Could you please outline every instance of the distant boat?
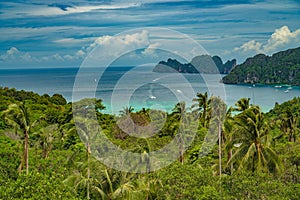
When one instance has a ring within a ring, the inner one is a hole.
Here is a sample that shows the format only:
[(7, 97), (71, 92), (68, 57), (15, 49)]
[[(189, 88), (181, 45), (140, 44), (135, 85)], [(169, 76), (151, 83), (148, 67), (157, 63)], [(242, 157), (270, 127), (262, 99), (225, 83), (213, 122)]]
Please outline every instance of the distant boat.
[(286, 89), (291, 90), (293, 89), (293, 88), (291, 86)]
[(290, 91), (288, 90), (283, 91), (286, 93), (287, 93)]
[(279, 85), (277, 85), (273, 87), (277, 88), (281, 88), (283, 86)]

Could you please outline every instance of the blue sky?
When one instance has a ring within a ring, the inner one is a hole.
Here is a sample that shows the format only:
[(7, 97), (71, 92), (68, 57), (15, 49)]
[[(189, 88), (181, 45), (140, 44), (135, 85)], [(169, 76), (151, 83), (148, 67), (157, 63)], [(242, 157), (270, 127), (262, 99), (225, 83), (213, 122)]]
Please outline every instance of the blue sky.
[[(133, 36), (146, 42), (148, 35), (143, 33), (133, 34), (129, 41), (122, 40), (120, 44), (115, 40), (114, 35), (134, 28), (151, 27), (159, 27), (168, 28), (186, 34), (194, 39), (206, 49), (209, 54), (222, 56), (223, 61), (236, 57), (240, 64), (245, 58), (260, 53), (271, 54), (275, 52), (300, 46), (300, 2), (290, 0), (285, 1), (245, 0), (214, 0), (190, 0), (186, 1), (178, 0), (142, 0), (138, 1), (122, 0), (117, 1), (105, 0), (100, 1), (92, 0), (64, 1), (33, 0), (29, 1), (22, 0), (12, 1), (2, 0), (0, 4), (0, 68), (41, 67), (79, 67), (83, 60), (95, 46), (103, 44), (104, 39), (114, 40), (114, 45), (121, 48), (133, 41)], [(181, 39), (166, 35), (175, 41)]]

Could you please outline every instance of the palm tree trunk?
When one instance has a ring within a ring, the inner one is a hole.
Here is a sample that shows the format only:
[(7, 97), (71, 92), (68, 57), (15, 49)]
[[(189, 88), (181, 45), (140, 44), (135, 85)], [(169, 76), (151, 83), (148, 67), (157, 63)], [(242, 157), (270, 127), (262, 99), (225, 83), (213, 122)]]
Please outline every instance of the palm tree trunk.
[(182, 165), (184, 161), (183, 152), (183, 144), (182, 137), (180, 134), (179, 145), (179, 153), (180, 155), (179, 160)]
[(219, 145), (219, 174), (221, 178), (222, 171), (221, 160), (221, 155), (222, 157), (221, 153), (222, 155), (221, 144), (221, 139), (222, 141), (221, 134), (221, 126), (219, 122), (218, 127), (218, 131)]
[(90, 165), (89, 167), (90, 155), (90, 151), (91, 153), (90, 149), (90, 145), (88, 142), (87, 147), (87, 160), (88, 164), (87, 169), (87, 182), (88, 180), (87, 185), (87, 199), (90, 199), (90, 181), (89, 183), (90, 179), (90, 167), (89, 169)]
[[(233, 172), (233, 163), (231, 161), (230, 166), (230, 171), (232, 175)], [(232, 150), (231, 148), (229, 153), (230, 155), (230, 160), (232, 156)]]
[(29, 142), (28, 133), (25, 129), (24, 133), (25, 137), (24, 146), (24, 158), (26, 170), (26, 174), (28, 174), (29, 170), (28, 159), (28, 144)]

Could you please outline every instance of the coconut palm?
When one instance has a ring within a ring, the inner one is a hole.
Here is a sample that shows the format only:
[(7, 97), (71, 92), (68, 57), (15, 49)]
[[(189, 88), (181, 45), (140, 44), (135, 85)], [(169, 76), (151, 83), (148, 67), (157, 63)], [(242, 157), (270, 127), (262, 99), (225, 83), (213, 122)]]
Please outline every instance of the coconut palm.
[(137, 183), (138, 175), (124, 172), (117, 171), (112, 169), (107, 168), (102, 171), (102, 179), (101, 184), (103, 188), (106, 193), (106, 198), (109, 199), (142, 199), (140, 198), (139, 198), (142, 194), (139, 187)]
[(91, 147), (92, 141), (94, 141), (97, 136), (100, 132), (98, 121), (86, 118), (79, 117), (75, 116), (74, 119), (75, 119), (76, 129), (78, 134), (83, 142), (85, 143), (86, 147), (87, 167), (87, 199), (90, 199), (90, 186), (89, 181), (91, 173), (90, 171), (90, 167)]
[[(233, 129), (234, 120), (232, 116), (233, 107), (231, 107), (227, 110), (225, 119), (224, 121), (223, 130), (224, 142), (224, 139), (226, 143), (231, 143), (232, 141), (232, 135), (231, 133)], [(232, 148), (227, 149), (228, 146), (226, 144), (227, 156), (227, 162), (231, 159), (232, 155)], [(232, 174), (233, 170), (233, 165), (231, 162), (230, 167), (230, 171)]]
[(131, 115), (129, 114), (132, 113), (134, 109), (132, 106), (127, 107), (129, 106), (127, 106), (122, 108), (124, 109), (120, 111), (120, 115), (123, 116)]
[(299, 117), (298, 115), (293, 113), (289, 108), (284, 114), (280, 116), (280, 126), (284, 133), (287, 133), (288, 137), (288, 141), (291, 142), (296, 142), (296, 139), (299, 132), (299, 128), (297, 126), (299, 122)]
[(18, 104), (13, 104), (9, 105), (8, 109), (3, 112), (5, 119), (9, 125), (20, 128), (22, 130), (24, 137), (24, 150), (22, 159), (21, 163), (19, 167), (19, 171), (20, 171), (24, 168), (24, 164), (25, 162), (26, 174), (28, 174), (29, 167), (28, 160), (29, 154), (28, 156), (29, 144), (29, 135), (33, 126), (35, 125), (37, 121), (34, 121), (32, 124), (30, 120), (28, 111), (24, 103), (20, 103)]
[(237, 171), (244, 169), (249, 169), (253, 171), (259, 170), (266, 171), (281, 171), (281, 163), (275, 151), (273, 150), (271, 145), (272, 139), (271, 135), (269, 133), (269, 128), (267, 123), (265, 122), (263, 113), (261, 112), (259, 107), (255, 106), (252, 106), (234, 117), (234, 125), (232, 133), (232, 140), (229, 144), (230, 148), (236, 148), (235, 152), (227, 164), (233, 163), (237, 167)]
[(43, 158), (47, 158), (48, 156), (49, 151), (51, 151), (53, 144), (54, 135), (58, 132), (58, 125), (56, 124), (54, 124), (40, 129), (36, 132), (32, 134), (37, 138), (37, 145), (41, 147), (42, 149), (42, 154)]
[(226, 105), (220, 97), (218, 97), (212, 96), (211, 101), (211, 116), (210, 127), (209, 125), (210, 130), (215, 130), (216, 128), (218, 135), (218, 141), (219, 151), (218, 149), (219, 157), (219, 174), (221, 177), (222, 171), (222, 132), (223, 124), (226, 114)]
[(250, 106), (250, 98), (242, 98), (236, 102), (235, 106), (236, 106), (233, 110), (233, 111), (237, 111), (241, 112), (249, 108)]
[(177, 103), (175, 107), (174, 107), (172, 111), (173, 111), (172, 114), (177, 122), (176, 125), (178, 127), (179, 141), (179, 156), (180, 154), (179, 160), (182, 164), (184, 160), (183, 153), (184, 153), (183, 140), (183, 135), (182, 125), (183, 127), (186, 122), (183, 120), (186, 119), (187, 110), (185, 102), (180, 102), (178, 103)]
[(208, 99), (208, 94), (206, 91), (204, 94), (200, 93), (197, 93), (197, 98), (194, 98), (193, 101), (196, 102), (194, 105), (192, 105), (193, 112), (195, 112), (200, 120), (201, 123), (203, 127), (206, 127), (208, 119), (209, 114), (210, 106), (211, 99), (209, 97)]
[(102, 170), (100, 164), (95, 160), (90, 160), (88, 163), (84, 162), (78, 162), (76, 163), (77, 167), (77, 171), (76, 169), (68, 178), (63, 181), (66, 185), (73, 187), (75, 192), (85, 191), (87, 199), (90, 199), (92, 195), (95, 196), (100, 196), (102, 200), (103, 199), (108, 199), (107, 194), (105, 190), (103, 190), (103, 186), (101, 184), (101, 179), (96, 175), (99, 175), (95, 173), (91, 173), (91, 167), (93, 172), (98, 172)]

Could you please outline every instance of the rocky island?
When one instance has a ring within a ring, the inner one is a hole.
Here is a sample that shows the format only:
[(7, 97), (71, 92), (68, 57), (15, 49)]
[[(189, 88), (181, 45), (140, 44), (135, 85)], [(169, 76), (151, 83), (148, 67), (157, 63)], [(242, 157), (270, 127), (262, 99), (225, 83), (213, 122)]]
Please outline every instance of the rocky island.
[(166, 61), (161, 61), (157, 64), (153, 70), (154, 72), (165, 73), (177, 72), (184, 73), (199, 73), (214, 74), (219, 73), (224, 74), (228, 74), (233, 67), (235, 67), (236, 63), (236, 59), (234, 59), (230, 61), (229, 60), (225, 63), (223, 63), (222, 59), (218, 56), (214, 56), (212, 57), (208, 55), (201, 55), (193, 58), (191, 62), (183, 64), (175, 59), (170, 58)]

